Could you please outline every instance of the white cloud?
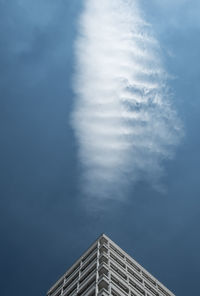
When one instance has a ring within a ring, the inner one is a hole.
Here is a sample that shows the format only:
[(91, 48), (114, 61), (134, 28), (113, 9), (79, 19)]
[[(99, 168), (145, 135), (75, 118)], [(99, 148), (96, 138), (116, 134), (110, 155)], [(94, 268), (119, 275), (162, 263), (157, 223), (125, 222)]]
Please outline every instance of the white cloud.
[(72, 122), (79, 144), (79, 154), (83, 169), (82, 189), (85, 195), (95, 201), (111, 198), (123, 199), (126, 189), (130, 182), (134, 183), (140, 180), (147, 180), (155, 186), (159, 183), (159, 179), (162, 174), (162, 161), (172, 157), (174, 148), (178, 143), (182, 132), (180, 123), (175, 112), (171, 106), (170, 99), (167, 93), (167, 88), (165, 79), (167, 76), (163, 68), (159, 52), (159, 45), (151, 31), (151, 26), (144, 21), (136, 1), (122, 0), (87, 0), (80, 21), (80, 30), (76, 45), (76, 74), (74, 78), (74, 87), (77, 97), (72, 118)]

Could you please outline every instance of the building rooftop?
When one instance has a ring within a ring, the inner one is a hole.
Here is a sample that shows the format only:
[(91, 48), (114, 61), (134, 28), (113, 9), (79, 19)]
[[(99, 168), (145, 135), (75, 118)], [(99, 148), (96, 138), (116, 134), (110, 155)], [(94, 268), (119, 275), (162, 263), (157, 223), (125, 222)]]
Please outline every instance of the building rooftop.
[(129, 255), (116, 244), (105, 234), (101, 234), (98, 238), (65, 273), (47, 292), (47, 296), (74, 296), (78, 295), (89, 296), (105, 296), (109, 295), (118, 296), (167, 296), (176, 296), (153, 276)]

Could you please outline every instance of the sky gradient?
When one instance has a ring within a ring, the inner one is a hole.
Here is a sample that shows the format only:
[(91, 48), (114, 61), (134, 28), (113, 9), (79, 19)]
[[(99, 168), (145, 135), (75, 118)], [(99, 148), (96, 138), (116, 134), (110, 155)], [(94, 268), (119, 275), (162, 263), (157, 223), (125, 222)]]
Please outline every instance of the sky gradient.
[(66, 1), (42, 0), (15, 0), (8, 1), (0, 0), (0, 69), (1, 73), (0, 88), (0, 159), (1, 167), (0, 190), (0, 231), (1, 235), (0, 296), (14, 295), (42, 296), (58, 278), (103, 231), (114, 241), (178, 296), (197, 295), (199, 289), (198, 284), (200, 260), (200, 237), (199, 233), (200, 213), (200, 158), (199, 154), (200, 142), (199, 132), (200, 118), (200, 68), (199, 63), (200, 39), (199, 1), (179, 0), (172, 1), (158, 0), (140, 0), (147, 21), (151, 24), (161, 46), (165, 67), (170, 75), (169, 85), (173, 92), (175, 107), (184, 124), (185, 136), (177, 150), (175, 158), (164, 163), (165, 174), (162, 180), (166, 190), (165, 194), (157, 191), (142, 180), (134, 186), (129, 186), (125, 202), (111, 200), (104, 211), (89, 212), (80, 193), (80, 177), (81, 166), (77, 156), (78, 144), (70, 123), (70, 118), (75, 99), (73, 87), (73, 79), (75, 62), (74, 45), (78, 32), (78, 20), (84, 3), (80, 0)]

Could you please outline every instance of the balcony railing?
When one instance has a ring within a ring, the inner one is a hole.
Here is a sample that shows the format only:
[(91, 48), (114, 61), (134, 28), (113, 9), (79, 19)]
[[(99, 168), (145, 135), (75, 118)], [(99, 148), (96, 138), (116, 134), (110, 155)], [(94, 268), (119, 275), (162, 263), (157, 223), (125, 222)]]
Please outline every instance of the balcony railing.
[(65, 284), (70, 281), (70, 279), (74, 278), (73, 277), (79, 269), (80, 267), (79, 266), (69, 275), (70, 276), (66, 275), (65, 280)]
[(98, 296), (109, 296), (109, 291), (107, 291), (107, 290), (103, 288), (98, 294)]
[(93, 261), (81, 272), (81, 276), (84, 276), (90, 268), (92, 268), (96, 263), (97, 265), (97, 260), (95, 257), (94, 261)]
[[(91, 264), (89, 262), (94, 256), (94, 261), (97, 257), (97, 251), (96, 251), (92, 253), (91, 254), (87, 259), (87, 260), (83, 262), (85, 263), (81, 266), (81, 270), (83, 270), (84, 271), (85, 265), (86, 267), (88, 263)], [(93, 260), (91, 261), (92, 263), (93, 261)]]

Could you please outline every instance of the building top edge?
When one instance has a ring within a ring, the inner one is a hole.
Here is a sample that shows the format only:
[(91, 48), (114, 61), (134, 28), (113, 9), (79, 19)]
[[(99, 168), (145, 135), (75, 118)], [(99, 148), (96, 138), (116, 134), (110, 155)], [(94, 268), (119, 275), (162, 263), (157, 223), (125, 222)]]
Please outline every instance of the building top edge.
[(173, 296), (175, 296), (175, 294), (164, 285), (155, 277), (142, 266), (131, 256), (121, 248), (104, 233), (103, 233), (91, 244), (90, 245), (88, 249), (83, 252), (81, 256), (75, 261), (73, 265), (69, 267), (65, 273), (60, 277), (59, 278), (53, 286), (48, 290), (47, 295), (57, 286), (59, 282), (61, 282), (70, 271), (81, 261), (83, 257), (85, 257), (98, 242), (103, 236), (106, 240), (107, 240), (113, 245), (128, 258), (128, 259), (133, 261), (141, 270), (141, 271), (145, 273), (155, 281), (160, 286)]
[(163, 284), (154, 276), (141, 265), (130, 255), (125, 251), (105, 234), (102, 234), (99, 238), (103, 237), (102, 236), (109, 240), (112, 244), (116, 247), (124, 254), (125, 254), (126, 257), (128, 257), (128, 259), (132, 260), (141, 270), (142, 271), (152, 278), (152, 279), (156, 281), (158, 285), (159, 285), (163, 288), (168, 292), (172, 295), (170, 296), (177, 296)]
[(54, 288), (55, 287), (56, 287), (59, 282), (62, 281), (67, 274), (68, 273), (79, 263), (86, 254), (90, 252), (90, 251), (95, 245), (96, 244), (97, 244), (100, 239), (100, 238), (104, 237), (108, 238), (107, 237), (106, 235), (102, 233), (95, 241), (91, 244), (90, 245), (82, 254), (78, 259), (75, 259), (77, 260), (73, 263), (74, 264), (70, 266), (64, 274), (60, 277), (58, 279), (55, 283), (47, 292), (48, 295)]

